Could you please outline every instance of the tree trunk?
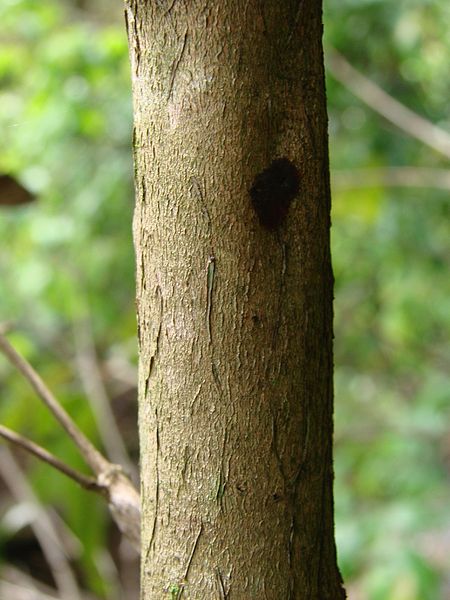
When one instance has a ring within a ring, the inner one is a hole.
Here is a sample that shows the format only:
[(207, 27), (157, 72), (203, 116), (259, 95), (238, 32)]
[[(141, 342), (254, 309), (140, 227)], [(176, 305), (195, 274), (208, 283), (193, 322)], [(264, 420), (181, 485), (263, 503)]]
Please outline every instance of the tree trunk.
[(139, 410), (142, 478), (142, 598), (231, 599), (344, 599), (333, 534), (332, 465), (332, 276), (329, 245), (330, 203), (320, 1), (159, 0), (128, 0), (126, 7), (134, 96), (134, 135), (137, 200), (134, 225), (137, 260), (137, 298), (140, 352)]

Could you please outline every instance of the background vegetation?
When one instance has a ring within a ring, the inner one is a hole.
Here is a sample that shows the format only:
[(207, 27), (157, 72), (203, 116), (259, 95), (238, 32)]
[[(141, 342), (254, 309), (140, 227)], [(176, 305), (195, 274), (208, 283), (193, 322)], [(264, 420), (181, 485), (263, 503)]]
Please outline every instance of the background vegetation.
[[(336, 283), (336, 491), (337, 535), (340, 565), (352, 600), (430, 600), (450, 598), (450, 421), (449, 366), (450, 292), (449, 158), (401, 129), (356, 97), (342, 80), (339, 64), (331, 60), (328, 81), (331, 165), (333, 176), (333, 254)], [(36, 201), (20, 207), (0, 207), (0, 320), (16, 323), (10, 341), (28, 357), (87, 434), (101, 446), (109, 444), (101, 435), (102, 395), (109, 397), (132, 460), (136, 461), (134, 261), (131, 232), (133, 210), (130, 76), (120, 2), (43, 1), (3, 0), (0, 5), (0, 129), (3, 141), (0, 151), (0, 172), (12, 174), (38, 196)], [(355, 68), (400, 102), (443, 130), (449, 130), (449, 3), (445, 0), (326, 0), (325, 7), (326, 57), (338, 49)], [(24, 470), (42, 504), (55, 507), (66, 525), (56, 522), (85, 598), (132, 598), (136, 588), (136, 561), (119, 540), (102, 503), (47, 467), (16, 453), (16, 468)], [(29, 526), (36, 514), (27, 498), (10, 488), (4, 449), (0, 452), (0, 579), (18, 588), (52, 581)], [(74, 466), (83, 468), (72, 446), (23, 381), (0, 358), (0, 422), (32, 438)], [(411, 171), (392, 171), (393, 167), (411, 167)], [(96, 370), (85, 368), (95, 357)]]

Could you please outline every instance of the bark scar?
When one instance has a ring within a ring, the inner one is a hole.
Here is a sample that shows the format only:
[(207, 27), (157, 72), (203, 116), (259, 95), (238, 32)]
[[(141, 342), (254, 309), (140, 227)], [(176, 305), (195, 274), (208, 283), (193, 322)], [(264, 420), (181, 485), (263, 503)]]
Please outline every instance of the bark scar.
[(268, 230), (273, 231), (279, 227), (286, 217), (290, 206), (292, 202), (299, 192), (300, 182), (300, 175), (296, 166), (286, 157), (274, 159), (268, 167), (258, 174), (257, 174), (249, 191), (251, 198), (253, 207), (258, 216), (261, 225)]

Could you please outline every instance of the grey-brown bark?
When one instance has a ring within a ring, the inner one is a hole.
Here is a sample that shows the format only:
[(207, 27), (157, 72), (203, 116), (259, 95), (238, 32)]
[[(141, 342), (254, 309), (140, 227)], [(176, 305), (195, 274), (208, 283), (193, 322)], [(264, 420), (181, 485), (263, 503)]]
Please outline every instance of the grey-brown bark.
[(332, 281), (329, 246), (330, 204), (320, 2), (256, 1), (132, 1), (126, 5), (133, 83), (135, 126), (134, 134), (137, 200), (134, 228), (137, 262), (137, 294), (140, 352), (140, 424), (143, 526), (142, 535), (142, 598), (240, 599), (247, 598), (339, 599), (345, 597), (337, 567), (333, 534), (332, 471)]

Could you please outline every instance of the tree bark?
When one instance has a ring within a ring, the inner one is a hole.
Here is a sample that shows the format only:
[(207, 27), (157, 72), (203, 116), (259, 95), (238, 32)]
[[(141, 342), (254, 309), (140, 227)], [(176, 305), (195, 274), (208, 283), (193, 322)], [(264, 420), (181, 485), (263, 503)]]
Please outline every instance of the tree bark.
[(137, 301), (140, 353), (139, 411), (142, 479), (142, 598), (231, 599), (339, 599), (345, 597), (337, 565), (333, 530), (332, 469), (332, 275), (329, 246), (330, 200), (320, 1), (182, 0), (130, 0), (125, 4), (133, 80), (136, 195), (134, 234), (137, 259)]

